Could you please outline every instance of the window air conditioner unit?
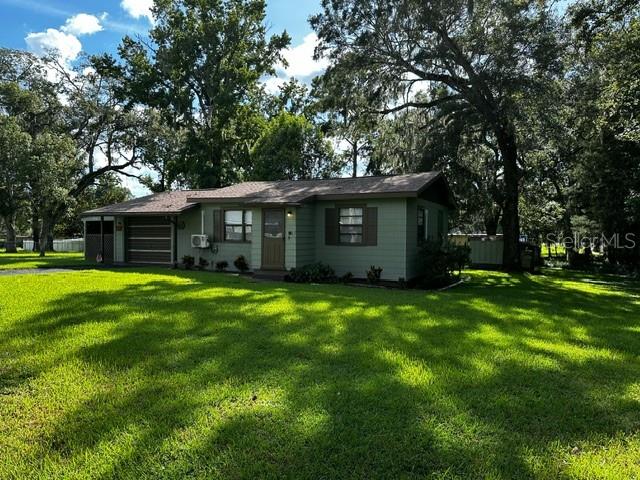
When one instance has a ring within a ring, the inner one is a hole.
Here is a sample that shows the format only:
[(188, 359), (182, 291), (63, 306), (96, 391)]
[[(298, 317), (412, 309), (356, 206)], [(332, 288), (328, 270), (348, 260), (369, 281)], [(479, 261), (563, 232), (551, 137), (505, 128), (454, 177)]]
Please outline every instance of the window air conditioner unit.
[(209, 236), (205, 235), (196, 234), (191, 236), (191, 247), (194, 248), (208, 248), (209, 246), (209, 242), (208, 237)]

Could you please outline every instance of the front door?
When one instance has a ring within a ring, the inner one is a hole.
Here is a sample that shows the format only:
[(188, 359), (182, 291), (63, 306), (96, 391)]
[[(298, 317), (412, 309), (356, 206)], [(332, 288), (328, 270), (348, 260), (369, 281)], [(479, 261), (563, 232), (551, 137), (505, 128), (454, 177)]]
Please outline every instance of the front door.
[(269, 270), (285, 270), (285, 214), (283, 209), (263, 209), (263, 227), (262, 250), (262, 269)]

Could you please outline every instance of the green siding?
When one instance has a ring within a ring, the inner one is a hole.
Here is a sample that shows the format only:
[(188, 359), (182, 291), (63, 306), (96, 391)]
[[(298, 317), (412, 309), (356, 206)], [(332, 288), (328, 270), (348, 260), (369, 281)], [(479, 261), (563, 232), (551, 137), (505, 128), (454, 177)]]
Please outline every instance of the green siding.
[(316, 255), (315, 248), (315, 239), (316, 229), (315, 220), (316, 218), (314, 205), (308, 204), (296, 209), (296, 251), (297, 255), (296, 262), (296, 266), (299, 267), (310, 264), (315, 262)]
[[(229, 264), (229, 270), (236, 270), (232, 262), (239, 256), (243, 254), (253, 269), (252, 254), (252, 248), (253, 242), (247, 243), (236, 243), (222, 242), (213, 244), (219, 248), (215, 254), (209, 249), (199, 249), (191, 247), (191, 235), (201, 233), (201, 212), (204, 212), (204, 233), (207, 234), (210, 240), (213, 238), (213, 212), (214, 208), (242, 208), (232, 205), (216, 206), (204, 205), (199, 208), (195, 208), (180, 215), (179, 221), (185, 223), (185, 228), (178, 230), (178, 248), (177, 252), (178, 262), (181, 262), (183, 256), (188, 255), (194, 256), (197, 265), (200, 258), (206, 258), (213, 265), (219, 261), (226, 260)], [(253, 220), (255, 226), (256, 221), (255, 216)]]
[(251, 257), (250, 264), (253, 270), (259, 270), (261, 266), (262, 242), (262, 209), (253, 209), (253, 239), (251, 246)]
[[(390, 199), (375, 199), (359, 200), (355, 203), (378, 208), (378, 240), (376, 246), (325, 245), (324, 209), (339, 206), (339, 202), (318, 202), (315, 209), (316, 241), (316, 260), (331, 265), (339, 276), (349, 272), (358, 278), (364, 278), (368, 269), (373, 265), (383, 267), (382, 278), (389, 280), (397, 280), (402, 277), (406, 279), (406, 252), (405, 231), (407, 224), (407, 201), (404, 197)], [(354, 200), (346, 203), (354, 204)]]
[(438, 212), (442, 212), (443, 218), (443, 235), (447, 236), (449, 211), (448, 208), (442, 205), (422, 199), (411, 198), (407, 200), (407, 210), (406, 263), (407, 280), (413, 278), (418, 274), (416, 266), (418, 249), (417, 226), (417, 211), (418, 207), (425, 208), (427, 215), (426, 222), (427, 236), (436, 240), (438, 232)]
[[(285, 208), (285, 269), (289, 270), (290, 269), (296, 267), (297, 249), (297, 209), (293, 208)], [(290, 215), (286, 212), (291, 212), (291, 215)]]

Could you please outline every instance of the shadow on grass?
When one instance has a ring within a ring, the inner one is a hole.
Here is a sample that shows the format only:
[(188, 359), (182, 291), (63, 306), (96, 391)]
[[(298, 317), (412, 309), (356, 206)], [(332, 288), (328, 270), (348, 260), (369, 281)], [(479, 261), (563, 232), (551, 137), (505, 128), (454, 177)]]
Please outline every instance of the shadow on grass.
[[(447, 293), (386, 292), (345, 287), (252, 283), (236, 278), (184, 272), (162, 272), (151, 280), (135, 281), (107, 294), (100, 290), (58, 298), (43, 311), (0, 334), (0, 346), (7, 347), (15, 337), (47, 339), (51, 349), (68, 344), (72, 335), (97, 335), (59, 353), (33, 373), (34, 377), (71, 360), (80, 360), (114, 381), (97, 390), (76, 408), (67, 411), (40, 440), (41, 449), (61, 466), (86, 471), (99, 455), (105, 465), (95, 477), (200, 477), (381, 478), (443, 476), (528, 478), (541, 472), (559, 476), (562, 466), (552, 445), (574, 446), (589, 440), (629, 433), (640, 427), (637, 402), (625, 394), (640, 376), (639, 305), (621, 288), (615, 291), (563, 287), (567, 277), (496, 276)], [(105, 445), (127, 445), (120, 454), (104, 454)]]

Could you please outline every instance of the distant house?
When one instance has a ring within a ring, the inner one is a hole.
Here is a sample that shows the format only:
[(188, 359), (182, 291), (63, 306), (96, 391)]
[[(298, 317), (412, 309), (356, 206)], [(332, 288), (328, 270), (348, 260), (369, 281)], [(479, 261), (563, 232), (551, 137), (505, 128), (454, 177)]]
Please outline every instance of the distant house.
[(315, 180), (248, 182), (218, 189), (165, 192), (85, 212), (84, 218), (87, 259), (95, 259), (100, 253), (104, 262), (169, 265), (181, 262), (184, 255), (207, 259), (212, 264), (225, 259), (233, 270), (233, 261), (240, 255), (244, 256), (253, 271), (279, 272), (320, 261), (333, 267), (338, 275), (350, 272), (356, 277), (364, 277), (371, 265), (383, 267), (382, 278), (390, 280), (409, 279), (416, 275), (415, 261), (420, 238), (442, 238), (447, 235), (449, 213), (454, 207), (454, 200), (444, 176), (436, 171), (405, 175)]

